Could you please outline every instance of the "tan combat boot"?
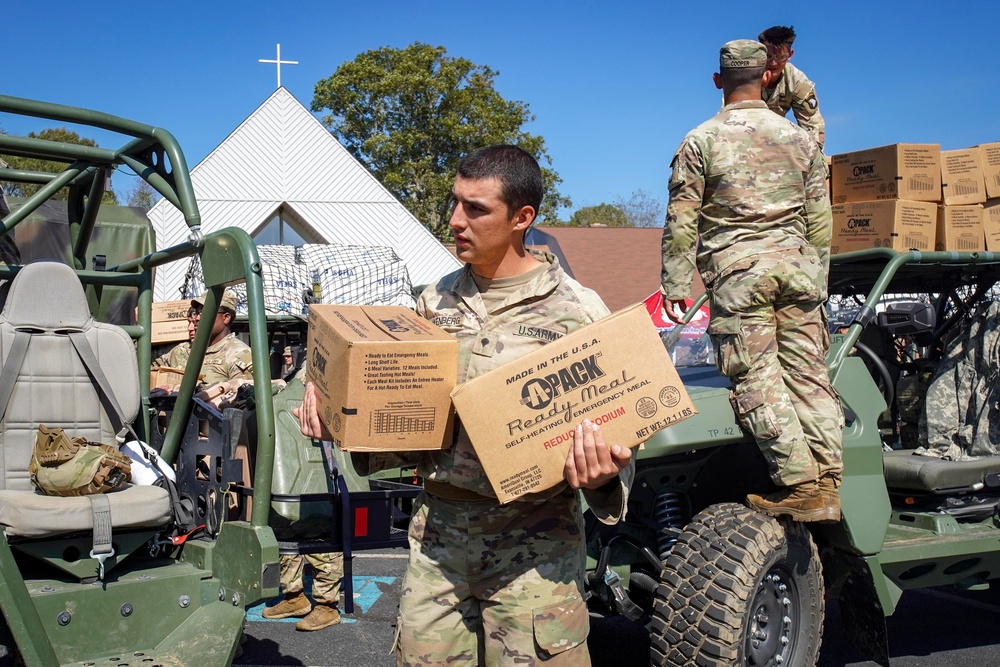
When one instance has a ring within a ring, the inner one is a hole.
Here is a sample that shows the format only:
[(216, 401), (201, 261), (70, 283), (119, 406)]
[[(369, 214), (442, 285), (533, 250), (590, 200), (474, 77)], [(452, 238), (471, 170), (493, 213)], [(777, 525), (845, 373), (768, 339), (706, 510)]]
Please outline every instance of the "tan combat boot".
[(840, 522), (839, 494), (835, 499), (824, 493), (818, 481), (813, 480), (784, 488), (766, 495), (750, 494), (747, 498), (748, 505), (754, 510), (774, 517), (787, 516), (798, 522)]
[(839, 522), (841, 507), (839, 489), (841, 482), (840, 478), (832, 475), (825, 475), (818, 480), (819, 488), (825, 503), (828, 507), (832, 507), (836, 508), (838, 520)]
[(265, 608), (262, 612), (263, 617), (269, 619), (281, 619), (291, 617), (303, 617), (310, 613), (312, 606), (307, 596), (300, 591), (299, 593), (287, 595), (283, 601), (272, 607)]
[(340, 623), (341, 619), (339, 612), (336, 607), (323, 604), (317, 604), (307, 616), (295, 624), (296, 629), (302, 631), (315, 631)]

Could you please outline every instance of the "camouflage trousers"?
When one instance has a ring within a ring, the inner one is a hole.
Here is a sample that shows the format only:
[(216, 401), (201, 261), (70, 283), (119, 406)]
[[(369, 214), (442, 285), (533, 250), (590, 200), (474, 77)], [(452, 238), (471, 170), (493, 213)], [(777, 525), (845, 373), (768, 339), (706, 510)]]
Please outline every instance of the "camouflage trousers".
[(304, 567), (307, 560), (314, 570), (311, 596), (315, 603), (337, 607), (343, 575), (343, 554), (339, 552), (332, 552), (280, 557), (280, 583), (285, 594), (296, 594), (304, 591)]
[(734, 263), (711, 286), (709, 331), (715, 345), (717, 366), (732, 382), (731, 401), (741, 424), (753, 435), (767, 462), (773, 482), (786, 487), (827, 475), (841, 477), (843, 410), (830, 381), (824, 359), (830, 343), (822, 300), (824, 270), (811, 247), (802, 250), (762, 254)]
[(590, 662), (586, 641), (590, 619), (581, 592), (584, 563), (583, 521), (577, 492), (568, 491), (541, 503), (515, 502), (502, 507), (494, 501), (455, 502), (424, 494), (418, 499), (409, 528), (410, 558), (401, 596), (397, 646), (397, 666), (451, 665), (525, 666), (540, 665), (588, 667)]

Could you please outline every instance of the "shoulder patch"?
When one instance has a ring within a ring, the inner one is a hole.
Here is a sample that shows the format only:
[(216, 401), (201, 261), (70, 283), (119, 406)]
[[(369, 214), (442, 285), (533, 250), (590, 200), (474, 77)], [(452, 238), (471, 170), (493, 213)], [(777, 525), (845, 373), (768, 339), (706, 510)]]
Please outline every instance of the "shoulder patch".
[(805, 100), (805, 104), (811, 109), (814, 110), (818, 108), (818, 101), (814, 92)]

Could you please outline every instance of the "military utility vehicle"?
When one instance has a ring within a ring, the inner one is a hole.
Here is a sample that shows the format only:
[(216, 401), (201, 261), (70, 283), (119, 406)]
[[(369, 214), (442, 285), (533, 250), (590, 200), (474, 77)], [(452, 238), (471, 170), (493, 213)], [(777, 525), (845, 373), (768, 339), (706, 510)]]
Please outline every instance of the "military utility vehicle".
[[(984, 334), (999, 318), (983, 319), (1000, 275), (1000, 254), (988, 252), (897, 252), (882, 248), (834, 256), (830, 273), (831, 302), (840, 305), (827, 363), (845, 412), (842, 522), (832, 525), (802, 524), (761, 515), (745, 506), (746, 494), (772, 490), (761, 453), (736, 420), (728, 398), (729, 382), (716, 371), (709, 355), (673, 352), (682, 378), (700, 414), (655, 434), (637, 453), (637, 473), (626, 522), (612, 528), (588, 520), (588, 589), (593, 612), (626, 616), (648, 627), (653, 665), (757, 666), (814, 665), (819, 655), (826, 600), (839, 599), (846, 634), (864, 656), (883, 665), (890, 664), (885, 620), (906, 590), (934, 586), (980, 589), (1000, 575), (1000, 456), (970, 457), (961, 452), (935, 456), (914, 455), (921, 429), (946, 428), (945, 438), (961, 447), (973, 441), (975, 428), (984, 442), (999, 443), (995, 371), (968, 369), (1000, 362), (995, 335)], [(972, 388), (950, 387), (954, 425), (934, 414), (919, 417), (925, 392), (929, 399), (939, 375), (946, 396), (949, 382), (964, 382)], [(981, 383), (968, 379), (983, 372)]]
[[(93, 111), (0, 95), (0, 111), (106, 130), (123, 137), (119, 148), (92, 147), (0, 134), (0, 154), (52, 161), (63, 167), (55, 172), (19, 170), (0, 160), (0, 182), (30, 184), (37, 191), (21, 199), (0, 200), (0, 493), (0, 664), (52, 665), (230, 665), (239, 648), (246, 608), (279, 594), (279, 554), (344, 550), (346, 610), (350, 614), (350, 548), (356, 533), (369, 549), (403, 542), (406, 533), (393, 526), (406, 520), (395, 504), (416, 492), (370, 491), (376, 485), (343, 470), (341, 455), (302, 438), (290, 410), (301, 401), (302, 385), (296, 381), (272, 397), (272, 372), (281, 368), (281, 350), (293, 339), (304, 341), (304, 320), (273, 321), (265, 314), (261, 263), (255, 244), (245, 231), (231, 227), (204, 233), (185, 157), (173, 136), (165, 130)], [(37, 428), (41, 423), (96, 442), (114, 444), (118, 435), (151, 443), (176, 471), (176, 484), (135, 485), (106, 494), (69, 497), (45, 496), (34, 490), (27, 471)], [(183, 379), (173, 396), (150, 393), (152, 285), (157, 266), (198, 257), (207, 295)], [(254, 390), (241, 398), (244, 409), (219, 409), (195, 396), (199, 373), (224, 288), (243, 284), (247, 311), (237, 319), (252, 348)], [(188, 240), (173, 247), (157, 249), (151, 225), (141, 210), (101, 204), (111, 173), (124, 167), (133, 171), (183, 213)], [(283, 474), (275, 474), (276, 449), (285, 451)], [(249, 480), (241, 471), (249, 458)]]

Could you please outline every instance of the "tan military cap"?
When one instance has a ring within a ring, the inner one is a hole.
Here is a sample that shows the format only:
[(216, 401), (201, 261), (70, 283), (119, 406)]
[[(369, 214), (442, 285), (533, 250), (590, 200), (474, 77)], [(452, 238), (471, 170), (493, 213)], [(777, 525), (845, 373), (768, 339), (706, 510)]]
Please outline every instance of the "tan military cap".
[(288, 346), (284, 348), (283, 356), (292, 356), (292, 350), (290, 346)]
[[(235, 315), (237, 311), (238, 300), (235, 294), (229, 290), (225, 290), (220, 305), (220, 309), (227, 310)], [(202, 296), (191, 299), (192, 304), (196, 304), (203, 307), (208, 293), (207, 290)]]
[(767, 56), (766, 48), (762, 43), (751, 40), (735, 40), (726, 43), (720, 50), (720, 68), (757, 68), (766, 66)]

